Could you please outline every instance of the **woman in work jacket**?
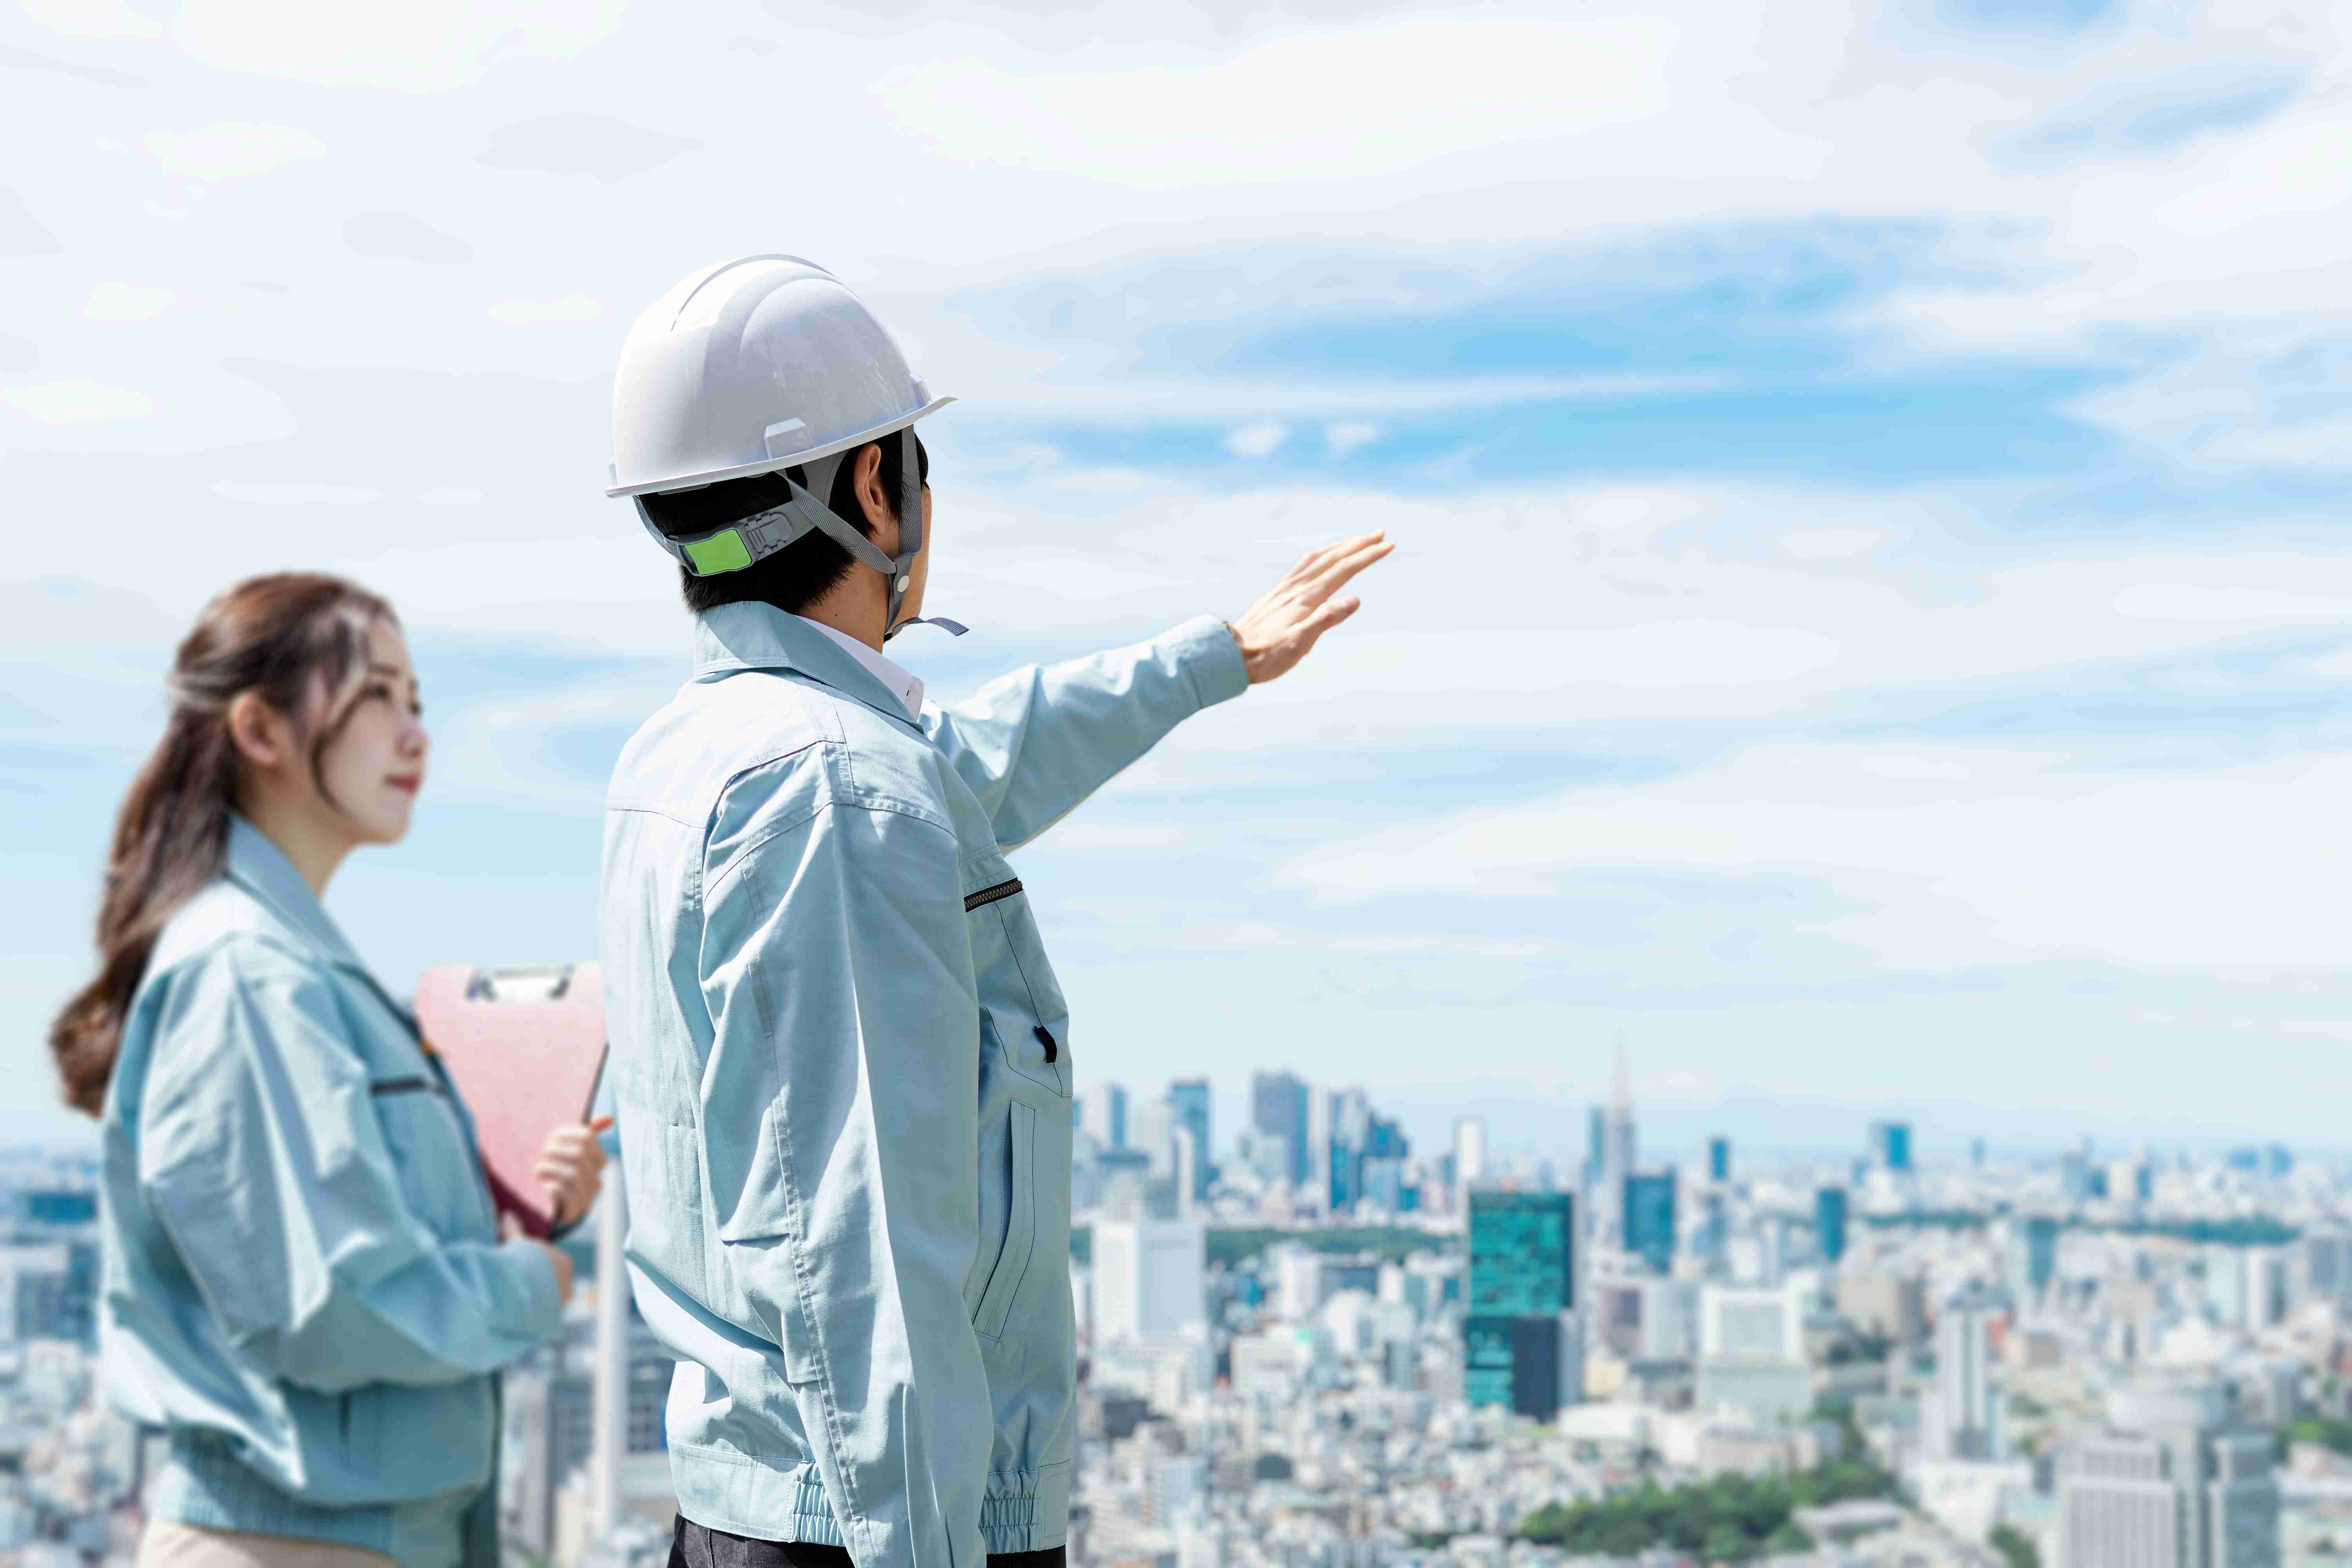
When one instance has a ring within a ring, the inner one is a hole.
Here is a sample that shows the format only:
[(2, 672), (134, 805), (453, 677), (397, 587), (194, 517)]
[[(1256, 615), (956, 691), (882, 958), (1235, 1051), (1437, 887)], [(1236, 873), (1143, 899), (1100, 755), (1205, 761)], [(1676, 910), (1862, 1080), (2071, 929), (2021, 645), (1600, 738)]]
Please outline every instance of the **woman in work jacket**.
[[(100, 972), (59, 1016), (50, 1037), (69, 1101), (101, 1119), (101, 1369), (114, 1403), (132, 1418), (167, 1428), (169, 1455), (151, 1486), (139, 1563), (187, 1567), (496, 1564), (497, 1370), (556, 1333), (572, 1272), (563, 1253), (528, 1238), (502, 1240), (467, 1114), (404, 1012), (372, 977), (319, 900), (350, 849), (402, 839), (425, 767), (416, 684), (398, 624), (385, 602), (338, 578), (285, 574), (247, 580), (214, 600), (176, 654), (167, 730), (120, 809), (98, 924)], [(576, 1217), (593, 1201), (604, 1157), (588, 1127), (551, 1136), (539, 1170), (562, 1217)]]

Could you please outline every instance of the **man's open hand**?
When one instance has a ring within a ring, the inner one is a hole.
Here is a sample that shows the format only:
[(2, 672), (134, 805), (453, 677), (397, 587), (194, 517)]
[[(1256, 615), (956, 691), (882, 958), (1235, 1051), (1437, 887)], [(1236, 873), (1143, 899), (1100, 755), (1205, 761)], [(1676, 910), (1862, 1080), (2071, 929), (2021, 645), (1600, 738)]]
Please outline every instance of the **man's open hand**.
[(1323, 633), (1352, 615), (1361, 604), (1356, 595), (1334, 596), (1354, 575), (1388, 554), (1393, 547), (1381, 530), (1309, 552), (1238, 620), (1229, 623), (1243, 657), (1251, 684), (1272, 680), (1295, 666), (1314, 646)]

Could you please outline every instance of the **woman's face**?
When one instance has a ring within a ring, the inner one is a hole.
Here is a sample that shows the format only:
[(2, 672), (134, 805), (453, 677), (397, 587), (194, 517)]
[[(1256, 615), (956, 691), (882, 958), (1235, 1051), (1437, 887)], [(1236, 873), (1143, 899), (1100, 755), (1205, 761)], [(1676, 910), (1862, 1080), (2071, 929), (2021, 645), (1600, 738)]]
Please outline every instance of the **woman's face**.
[(340, 808), (358, 843), (393, 844), (404, 837), (425, 774), (428, 739), (421, 722), (421, 700), (404, 637), (397, 627), (380, 623), (371, 633), (364, 679), (348, 717), (320, 758), (320, 773), (332, 805)]

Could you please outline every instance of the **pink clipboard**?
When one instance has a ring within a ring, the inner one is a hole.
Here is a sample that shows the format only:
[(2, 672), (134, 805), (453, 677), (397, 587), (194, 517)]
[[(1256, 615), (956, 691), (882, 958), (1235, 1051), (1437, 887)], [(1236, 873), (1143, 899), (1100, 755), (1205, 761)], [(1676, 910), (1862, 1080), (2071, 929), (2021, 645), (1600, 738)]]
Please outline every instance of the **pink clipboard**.
[(422, 974), (415, 997), (415, 1015), (425, 1047), (438, 1057), (476, 1122), (486, 1176), (499, 1210), (515, 1215), (527, 1234), (545, 1239), (552, 1226), (547, 1195), (532, 1174), (548, 1135), (560, 1125), (588, 1120), (605, 1061), (606, 1033), (600, 971), (594, 963), (492, 969), (463, 964), (436, 966)]

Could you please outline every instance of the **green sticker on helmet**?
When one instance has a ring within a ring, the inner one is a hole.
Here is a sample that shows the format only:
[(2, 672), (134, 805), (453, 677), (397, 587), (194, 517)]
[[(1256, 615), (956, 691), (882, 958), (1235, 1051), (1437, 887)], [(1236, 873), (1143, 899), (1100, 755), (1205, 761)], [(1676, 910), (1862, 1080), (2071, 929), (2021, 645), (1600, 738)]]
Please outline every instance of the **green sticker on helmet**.
[(679, 547), (696, 575), (705, 576), (741, 570), (751, 564), (751, 558), (739, 532), (731, 528), (700, 541), (680, 543)]

